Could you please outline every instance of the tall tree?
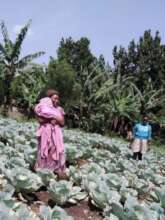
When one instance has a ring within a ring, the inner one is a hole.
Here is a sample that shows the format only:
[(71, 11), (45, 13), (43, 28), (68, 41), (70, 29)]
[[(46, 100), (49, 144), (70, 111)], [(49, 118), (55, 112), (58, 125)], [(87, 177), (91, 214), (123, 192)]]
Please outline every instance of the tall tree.
[(1, 22), (0, 26), (3, 38), (3, 42), (1, 43), (0, 44), (0, 63), (3, 67), (3, 71), (1, 73), (1, 77), (2, 83), (4, 86), (5, 97), (4, 103), (5, 101), (5, 105), (10, 105), (11, 101), (11, 93), (10, 95), (11, 84), (14, 79), (17, 75), (21, 73), (21, 70), (29, 64), (34, 58), (38, 58), (40, 56), (44, 54), (44, 52), (39, 52), (25, 56), (25, 57), (20, 58), (21, 54), (22, 44), (26, 36), (31, 23), (31, 21), (29, 21), (20, 31), (15, 41), (16, 42), (12, 42), (8, 35), (8, 32), (4, 22)]
[[(62, 104), (66, 106), (73, 101), (73, 96), (75, 100), (75, 95), (77, 95), (76, 91), (73, 90), (76, 88), (75, 87), (76, 79), (76, 75), (74, 70), (70, 64), (69, 64), (64, 60), (56, 60), (52, 58), (51, 58), (49, 63), (47, 73), (47, 88), (53, 88), (57, 90), (61, 94), (61, 98)], [(76, 93), (74, 94), (73, 95), (73, 91)]]
[(113, 51), (114, 61), (114, 71), (117, 75), (120, 71), (120, 75), (130, 75), (134, 76), (134, 80), (135, 80), (138, 87), (142, 92), (144, 91), (150, 79), (152, 83), (154, 88), (159, 89), (161, 84), (163, 87), (165, 84), (165, 46), (161, 44), (161, 39), (159, 35), (159, 32), (156, 32), (155, 36), (153, 37), (150, 30), (144, 32), (144, 36), (140, 37), (139, 42), (135, 43), (134, 41), (131, 41), (128, 47), (128, 49), (121, 47), (119, 49), (115, 46)]
[(102, 71), (104, 71), (106, 67), (105, 64), (105, 59), (103, 55), (101, 54), (99, 57), (97, 62), (99, 67), (100, 67)]
[(142, 37), (141, 36), (139, 40), (136, 44), (135, 41), (131, 41), (127, 49), (120, 47), (121, 48), (114, 47), (113, 53), (114, 59), (114, 74), (117, 81), (118, 76), (131, 76), (132, 82), (136, 85), (137, 89), (137, 93), (140, 101), (140, 110), (141, 114), (148, 113), (152, 114), (158, 112), (161, 107), (162, 109), (162, 103), (164, 103), (163, 98), (163, 92), (165, 88), (165, 45), (161, 45), (161, 39), (158, 32), (156, 32), (155, 36), (152, 36), (151, 31), (147, 29)]
[(86, 70), (91, 70), (91, 65), (94, 64), (94, 63), (96, 59), (91, 52), (89, 46), (90, 46), (90, 42), (88, 38), (82, 37), (80, 40), (76, 41), (75, 41), (70, 37), (65, 40), (63, 39), (61, 40), (60, 45), (58, 49), (58, 59), (61, 60), (65, 60), (72, 66), (75, 71), (77, 75), (77, 79), (83, 83), (84, 83), (84, 77), (85, 77), (82, 73)]

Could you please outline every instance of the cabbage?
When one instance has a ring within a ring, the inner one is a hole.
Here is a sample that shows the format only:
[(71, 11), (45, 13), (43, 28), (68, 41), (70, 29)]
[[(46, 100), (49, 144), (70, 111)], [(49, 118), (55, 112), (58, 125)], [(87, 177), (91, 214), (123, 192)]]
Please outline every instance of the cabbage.
[(127, 201), (126, 202), (124, 207), (125, 209), (125, 215), (126, 219), (137, 220), (158, 220), (159, 216), (159, 215), (156, 211), (151, 209), (146, 205), (143, 203), (144, 204), (140, 204), (136, 198), (132, 197), (128, 197)]
[(163, 188), (156, 188), (155, 192), (160, 202), (160, 205), (163, 206), (161, 207), (165, 209), (165, 187)]
[(28, 219), (33, 220), (39, 220), (39, 217), (36, 216), (36, 214), (29, 210), (26, 205), (18, 203), (14, 205), (11, 207), (7, 206), (6, 203), (2, 202), (0, 202), (0, 219), (3, 220), (30, 220)]
[(71, 181), (72, 181), (78, 185), (80, 185), (82, 180), (82, 175), (81, 171), (77, 169), (73, 166), (70, 166), (69, 169), (69, 174)]
[(67, 214), (64, 209), (60, 208), (61, 207), (55, 206), (52, 210), (50, 207), (46, 206), (41, 206), (40, 209), (40, 216), (42, 220), (74, 220), (71, 216), (67, 215)]
[(48, 190), (50, 194), (53, 201), (58, 205), (63, 205), (68, 202), (73, 203), (75, 203), (80, 200), (84, 199), (87, 195), (85, 192), (81, 192), (81, 188), (79, 187), (73, 186), (73, 183), (63, 180), (62, 180), (58, 182), (54, 181), (51, 181)]
[(106, 173), (105, 180), (107, 184), (110, 188), (118, 189), (119, 190), (122, 184), (122, 180), (120, 176), (116, 174), (107, 174)]
[(48, 169), (38, 169), (37, 172), (38, 176), (40, 176), (42, 180), (42, 181), (46, 187), (47, 186), (48, 186), (51, 180), (56, 178), (56, 177), (53, 172), (54, 171), (52, 171)]
[(19, 192), (33, 192), (39, 189), (43, 184), (41, 178), (37, 175), (33, 173), (29, 170), (25, 168), (20, 167), (16, 167), (10, 170), (9, 169), (5, 171), (5, 178), (9, 181), (12, 186), (14, 186), (16, 191)]
[(65, 145), (66, 148), (65, 152), (66, 150), (66, 159), (69, 163), (74, 164), (76, 159), (81, 158), (83, 156), (83, 152), (79, 149), (78, 150), (75, 146), (71, 145)]
[[(35, 173), (29, 169), (33, 167), (36, 160), (37, 146), (37, 140), (35, 136), (35, 131), (37, 127), (37, 123), (19, 123), (14, 120), (6, 119), (0, 119), (0, 138), (6, 143), (0, 142), (0, 174), (0, 204), (5, 208), (1, 212), (2, 216), (7, 219), (16, 219), (39, 219), (33, 213), (27, 212), (27, 207), (17, 203), (13, 197), (15, 192), (22, 192), (26, 197), (26, 193), (33, 193), (38, 190), (44, 185), (47, 187), (54, 203), (61, 205), (68, 203), (76, 203), (80, 200), (84, 199), (88, 196), (92, 203), (101, 210), (106, 219), (121, 220), (164, 220), (164, 190), (165, 180), (164, 153), (155, 153), (153, 150), (144, 155), (143, 160), (138, 162), (131, 159), (131, 152), (128, 148), (128, 144), (114, 138), (110, 139), (97, 134), (90, 134), (80, 131), (64, 129), (64, 135), (67, 163), (74, 165), (69, 167), (68, 171), (69, 181), (56, 181), (56, 176), (50, 171), (45, 169), (39, 170)], [(56, 208), (53, 215), (53, 209), (46, 207), (40, 217), (47, 220), (56, 216), (57, 219), (65, 219), (69, 218), (63, 211)], [(78, 159), (85, 159), (86, 164), (79, 166)], [(44, 217), (43, 213), (48, 213)]]

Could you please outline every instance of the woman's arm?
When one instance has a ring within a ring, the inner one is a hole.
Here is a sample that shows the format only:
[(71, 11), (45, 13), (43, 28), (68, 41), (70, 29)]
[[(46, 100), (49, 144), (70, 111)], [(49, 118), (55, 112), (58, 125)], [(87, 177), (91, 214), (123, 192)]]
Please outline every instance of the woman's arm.
[(59, 119), (57, 123), (62, 127), (63, 127), (65, 123), (65, 118), (64, 120), (65, 113), (63, 108), (59, 106), (58, 109), (58, 110), (61, 115), (61, 119), (60, 120)]
[(47, 119), (51, 119), (53, 118), (57, 120), (59, 123), (62, 119), (62, 114), (61, 116), (60, 112), (53, 108), (49, 107), (46, 106), (39, 103), (38, 106), (37, 104), (34, 110), (37, 116), (42, 117)]
[(50, 119), (48, 119), (41, 117), (36, 116), (37, 119), (40, 124), (44, 124), (50, 122)]
[(65, 121), (64, 120), (64, 116), (63, 119), (59, 121), (59, 125), (62, 127), (64, 127)]

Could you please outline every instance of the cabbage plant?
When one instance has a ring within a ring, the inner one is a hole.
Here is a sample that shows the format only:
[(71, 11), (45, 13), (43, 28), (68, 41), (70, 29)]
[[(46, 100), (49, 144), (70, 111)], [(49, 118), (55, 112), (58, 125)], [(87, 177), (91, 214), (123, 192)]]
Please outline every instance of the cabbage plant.
[(66, 180), (62, 180), (58, 182), (54, 181), (51, 181), (48, 190), (50, 194), (53, 201), (58, 205), (63, 205), (68, 202), (73, 203), (78, 203), (76, 202), (83, 199), (88, 195), (84, 192), (81, 192), (81, 188), (76, 186), (75, 185), (74, 187), (72, 182), (64, 181)]
[(48, 206), (41, 206), (40, 209), (40, 219), (43, 220), (74, 220), (73, 217), (72, 217), (68, 215), (67, 214), (64, 209), (63, 209), (58, 206), (56, 206), (52, 209)]

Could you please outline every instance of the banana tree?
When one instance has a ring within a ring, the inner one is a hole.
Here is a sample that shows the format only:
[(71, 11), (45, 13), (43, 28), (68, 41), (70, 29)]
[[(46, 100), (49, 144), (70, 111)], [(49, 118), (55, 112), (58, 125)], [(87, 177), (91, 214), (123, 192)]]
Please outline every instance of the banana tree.
[(140, 103), (138, 94), (138, 90), (136, 86), (133, 82), (133, 81), (132, 77), (117, 77), (113, 75), (112, 75), (110, 79), (106, 81), (96, 93), (95, 95), (95, 99), (98, 104), (99, 108), (104, 114), (106, 119), (105, 121), (111, 124), (111, 130), (117, 131), (118, 130), (122, 133), (123, 133), (126, 122), (132, 121), (134, 118), (138, 117), (140, 108)]
[(33, 110), (34, 105), (36, 104), (36, 100), (37, 100), (41, 92), (44, 91), (47, 80), (46, 79), (46, 74), (44, 70), (42, 65), (32, 64), (23, 70), (21, 75), (17, 76), (16, 80), (15, 78), (11, 85), (11, 94), (12, 92), (11, 98), (16, 101), (15, 102), (16, 106), (23, 110), (29, 116), (30, 116)]
[(165, 100), (164, 92), (164, 88), (163, 87), (159, 89), (154, 89), (153, 85), (150, 78), (149, 80), (148, 78), (148, 83), (144, 91), (143, 92), (138, 89), (137, 91), (139, 98), (139, 100), (141, 104), (140, 110), (141, 114), (145, 114), (147, 113), (152, 114), (154, 109), (159, 108), (162, 106), (164, 106)]
[(3, 37), (3, 41), (0, 45), (0, 63), (3, 67), (3, 71), (2, 71), (0, 76), (2, 83), (3, 81), (4, 89), (4, 94), (5, 92), (4, 100), (5, 108), (11, 104), (11, 97), (10, 90), (11, 84), (15, 77), (19, 74), (21, 74), (23, 68), (27, 66), (32, 60), (39, 57), (45, 53), (42, 51), (32, 54), (28, 55), (24, 57), (20, 58), (21, 54), (22, 44), (26, 36), (31, 23), (31, 21), (29, 21), (20, 31), (20, 32), (17, 36), (16, 40), (13, 43), (9, 38), (7, 29), (4, 22), (0, 23), (1, 32)]

